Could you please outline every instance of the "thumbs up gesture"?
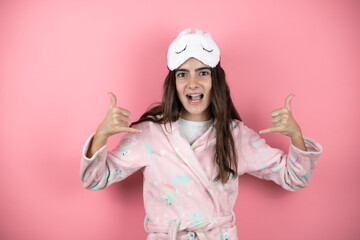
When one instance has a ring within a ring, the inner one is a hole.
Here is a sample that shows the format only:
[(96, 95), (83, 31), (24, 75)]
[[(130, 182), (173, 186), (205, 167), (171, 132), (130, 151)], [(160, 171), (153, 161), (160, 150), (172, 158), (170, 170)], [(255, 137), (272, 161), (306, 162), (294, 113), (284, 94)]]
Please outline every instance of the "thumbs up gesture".
[(273, 127), (263, 130), (259, 131), (260, 134), (265, 134), (275, 132), (279, 132), (283, 134), (292, 138), (294, 138), (302, 135), (300, 127), (296, 121), (294, 119), (292, 115), (291, 102), (291, 101), (295, 94), (291, 94), (286, 97), (285, 103), (285, 107), (277, 109), (271, 112), (272, 120), (271, 118), (272, 126)]
[(108, 93), (108, 94), (110, 98), (110, 104), (105, 118), (99, 126), (97, 130), (98, 133), (106, 137), (107, 138), (111, 136), (112, 135), (123, 132), (141, 133), (142, 131), (138, 129), (132, 128), (129, 127), (130, 117), (129, 119), (130, 113), (129, 111), (125, 109), (120, 107), (116, 107), (116, 104), (117, 100), (115, 95), (111, 92)]

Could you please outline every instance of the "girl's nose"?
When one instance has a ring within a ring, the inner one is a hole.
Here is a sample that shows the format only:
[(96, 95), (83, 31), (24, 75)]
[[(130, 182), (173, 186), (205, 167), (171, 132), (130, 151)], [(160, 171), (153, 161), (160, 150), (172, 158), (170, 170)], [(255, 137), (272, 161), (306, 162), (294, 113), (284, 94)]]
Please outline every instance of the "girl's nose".
[(198, 85), (198, 81), (196, 80), (198, 80), (196, 75), (190, 75), (189, 81), (188, 83), (189, 87), (197, 87)]

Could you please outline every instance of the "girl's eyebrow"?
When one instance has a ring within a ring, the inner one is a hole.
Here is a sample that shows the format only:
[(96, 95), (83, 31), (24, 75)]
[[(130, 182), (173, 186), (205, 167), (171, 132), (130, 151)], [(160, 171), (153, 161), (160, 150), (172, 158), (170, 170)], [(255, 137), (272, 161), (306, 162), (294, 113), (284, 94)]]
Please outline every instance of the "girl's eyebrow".
[[(211, 68), (207, 67), (203, 67), (195, 69), (195, 73), (196, 72), (203, 70), (211, 70)], [(176, 68), (175, 73), (179, 71), (190, 72), (188, 69), (177, 69)]]

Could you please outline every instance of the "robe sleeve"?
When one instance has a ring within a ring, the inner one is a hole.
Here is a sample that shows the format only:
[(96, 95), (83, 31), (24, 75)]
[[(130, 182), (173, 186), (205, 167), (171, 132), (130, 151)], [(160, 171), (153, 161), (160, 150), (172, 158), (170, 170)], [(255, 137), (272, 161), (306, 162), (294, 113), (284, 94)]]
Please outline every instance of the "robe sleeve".
[(322, 152), (322, 146), (317, 142), (309, 137), (303, 136), (304, 141), (307, 151), (304, 151), (294, 146), (291, 141), (288, 153), (287, 154), (279, 149), (273, 148), (266, 144), (265, 139), (260, 137), (258, 133), (246, 126), (241, 121), (241, 138), (242, 152), (245, 163), (245, 172), (253, 176), (267, 180), (273, 181), (288, 191), (296, 191), (308, 186), (315, 167)]
[(114, 183), (122, 180), (129, 176), (138, 170), (149, 165), (151, 158), (151, 148), (149, 149), (148, 139), (149, 131), (145, 130), (144, 123), (140, 123), (135, 127), (142, 130), (142, 133), (128, 133), (121, 138), (117, 146), (112, 151), (107, 151), (107, 143), (95, 153), (91, 158), (87, 158), (86, 154), (89, 148), (95, 133), (90, 134), (83, 147), (80, 165), (80, 178), (83, 187), (94, 191), (106, 188), (107, 187)]

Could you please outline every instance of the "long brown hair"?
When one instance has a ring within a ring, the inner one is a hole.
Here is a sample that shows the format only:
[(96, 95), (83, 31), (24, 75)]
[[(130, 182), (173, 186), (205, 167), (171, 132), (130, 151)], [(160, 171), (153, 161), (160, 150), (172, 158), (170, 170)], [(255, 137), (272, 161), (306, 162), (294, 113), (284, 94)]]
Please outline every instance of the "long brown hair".
[[(238, 161), (233, 137), (231, 133), (230, 125), (233, 119), (236, 119), (242, 121), (232, 101), (229, 88), (226, 82), (225, 73), (219, 62), (217, 66), (211, 69), (212, 85), (211, 92), (210, 115), (217, 121), (214, 121), (216, 132), (216, 141), (214, 161), (219, 166), (219, 172), (214, 181), (220, 180), (223, 184), (227, 182), (231, 173), (235, 179), (238, 175), (237, 163)], [(176, 81), (175, 71), (169, 71), (163, 86), (163, 93), (162, 102), (151, 108), (142, 115), (139, 120), (130, 124), (130, 127), (140, 122), (149, 121), (162, 124), (170, 123), (178, 121), (182, 105), (177, 95), (175, 79)]]

